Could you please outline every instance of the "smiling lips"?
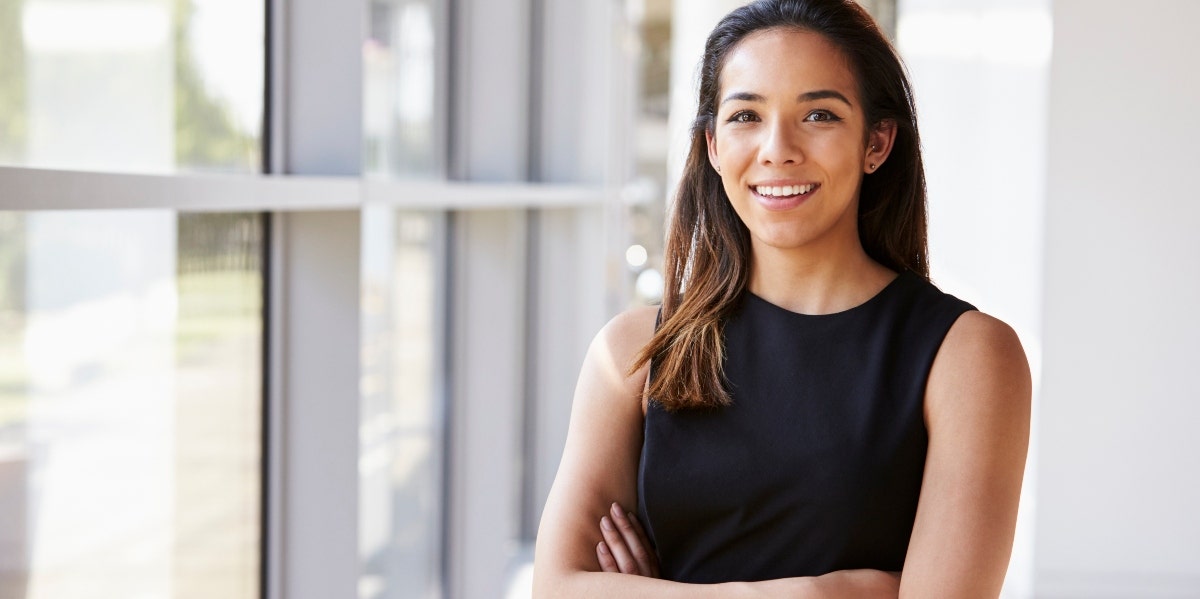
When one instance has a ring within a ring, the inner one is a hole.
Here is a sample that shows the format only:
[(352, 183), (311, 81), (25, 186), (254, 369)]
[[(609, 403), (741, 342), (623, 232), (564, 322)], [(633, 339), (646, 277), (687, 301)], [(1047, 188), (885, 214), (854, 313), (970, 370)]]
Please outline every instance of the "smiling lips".
[(816, 183), (799, 185), (760, 185), (750, 186), (759, 204), (771, 211), (779, 211), (788, 210), (801, 204), (821, 186)]
[(818, 185), (814, 183), (805, 185), (771, 186), (760, 185), (754, 187), (755, 192), (763, 196), (777, 198), (781, 198), (799, 195), (806, 195), (815, 189)]

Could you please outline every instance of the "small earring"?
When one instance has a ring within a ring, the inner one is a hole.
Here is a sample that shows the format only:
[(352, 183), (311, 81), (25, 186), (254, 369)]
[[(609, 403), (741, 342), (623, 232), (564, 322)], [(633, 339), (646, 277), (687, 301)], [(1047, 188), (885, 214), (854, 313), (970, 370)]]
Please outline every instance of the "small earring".
[(715, 167), (716, 172), (720, 173), (721, 171), (720, 167), (721, 166), (717, 165)]
[(876, 169), (876, 165), (875, 163), (871, 163), (870, 165), (870, 169), (872, 170)]

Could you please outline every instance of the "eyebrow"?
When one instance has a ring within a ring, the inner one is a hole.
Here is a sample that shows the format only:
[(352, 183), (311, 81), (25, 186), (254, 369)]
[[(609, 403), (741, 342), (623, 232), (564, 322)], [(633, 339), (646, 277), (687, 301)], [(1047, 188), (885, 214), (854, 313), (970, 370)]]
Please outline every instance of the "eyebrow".
[[(853, 107), (852, 103), (840, 92), (833, 90), (817, 90), (800, 94), (797, 98), (797, 102), (809, 102), (824, 99), (835, 99), (844, 103), (848, 106)], [(754, 102), (764, 102), (765, 98), (761, 95), (749, 92), (734, 92), (724, 98), (721, 103), (736, 100)]]

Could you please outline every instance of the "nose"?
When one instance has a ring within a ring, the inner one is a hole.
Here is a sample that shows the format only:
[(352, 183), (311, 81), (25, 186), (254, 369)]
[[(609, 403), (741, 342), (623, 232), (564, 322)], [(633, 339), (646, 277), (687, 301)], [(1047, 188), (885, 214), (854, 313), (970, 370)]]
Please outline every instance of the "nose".
[(760, 161), (765, 165), (789, 165), (801, 163), (805, 159), (800, 138), (801, 134), (793, 124), (783, 120), (776, 120), (765, 132), (765, 138), (760, 149)]

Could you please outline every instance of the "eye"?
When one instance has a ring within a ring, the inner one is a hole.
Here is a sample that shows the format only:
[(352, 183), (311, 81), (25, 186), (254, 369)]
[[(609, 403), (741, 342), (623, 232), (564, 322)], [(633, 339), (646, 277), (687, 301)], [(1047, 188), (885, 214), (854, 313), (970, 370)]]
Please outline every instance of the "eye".
[(755, 122), (759, 120), (756, 114), (750, 111), (743, 110), (735, 113), (728, 119), (728, 122), (735, 123), (746, 123)]
[(842, 120), (842, 119), (833, 113), (827, 110), (815, 110), (806, 116), (805, 120), (809, 122), (834, 122)]

